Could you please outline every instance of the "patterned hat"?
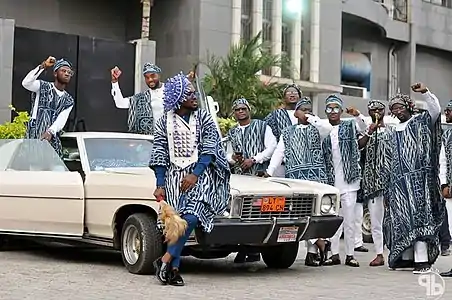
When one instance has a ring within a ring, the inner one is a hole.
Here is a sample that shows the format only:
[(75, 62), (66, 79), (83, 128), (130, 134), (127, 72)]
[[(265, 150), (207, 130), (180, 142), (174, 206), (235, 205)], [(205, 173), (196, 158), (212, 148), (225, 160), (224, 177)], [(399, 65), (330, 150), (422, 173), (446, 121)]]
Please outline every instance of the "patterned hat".
[(62, 67), (68, 67), (72, 69), (72, 64), (67, 60), (63, 58), (62, 58), (58, 60), (57, 60), (54, 65), (53, 70), (55, 72)]
[(185, 101), (188, 96), (190, 92), (190, 86), (191, 84), (188, 78), (182, 72), (174, 77), (168, 79), (164, 85), (164, 99), (163, 103), (165, 112), (171, 111), (172, 110), (179, 109), (181, 104)]
[(410, 110), (412, 111), (413, 110), (415, 106), (415, 102), (411, 99), (409, 95), (399, 93), (395, 95), (389, 100), (389, 109), (392, 109), (392, 106), (396, 104), (398, 104), (402, 105), (406, 107)]
[(161, 72), (161, 67), (160, 69), (157, 65), (150, 63), (145, 63), (143, 67), (143, 75), (144, 75), (148, 73), (153, 73), (160, 74)]
[(447, 104), (445, 109), (447, 109), (452, 110), (452, 100), (449, 100), (448, 104)]
[(283, 90), (283, 95), (285, 95), (288, 89), (291, 88), (295, 88), (297, 90), (299, 98), (300, 98), (304, 95), (303, 94), (300, 87), (297, 85), (293, 83), (294, 84), (290, 84), (286, 85), (286, 86)]
[(334, 94), (330, 95), (326, 98), (325, 103), (326, 106), (333, 103), (339, 105), (342, 109), (343, 105), (343, 102), (341, 98), (337, 95)]
[(382, 101), (378, 100), (370, 100), (368, 104), (368, 108), (369, 110), (378, 109), (385, 109), (386, 107), (386, 106)]
[(240, 98), (236, 100), (233, 103), (232, 107), (233, 111), (238, 105), (243, 105), (247, 106), (250, 111), (250, 105), (248, 101), (244, 98)]
[(312, 100), (308, 97), (302, 97), (297, 103), (295, 107), (295, 110), (298, 110), (301, 106), (306, 105), (312, 105)]

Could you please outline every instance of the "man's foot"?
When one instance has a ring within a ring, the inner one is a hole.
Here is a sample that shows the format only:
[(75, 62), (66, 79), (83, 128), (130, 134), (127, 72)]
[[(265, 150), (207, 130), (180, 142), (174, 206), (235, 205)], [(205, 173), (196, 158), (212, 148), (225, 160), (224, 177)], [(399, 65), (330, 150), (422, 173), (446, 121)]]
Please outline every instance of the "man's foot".
[(369, 266), (374, 267), (379, 266), (383, 266), (385, 264), (383, 255), (380, 254), (378, 255), (370, 262)]
[(352, 256), (347, 256), (345, 261), (345, 265), (347, 265), (353, 267), (358, 267), (360, 266), (358, 261)]
[(314, 253), (310, 253), (308, 252), (305, 259), (305, 265), (307, 266), (316, 267), (320, 266), (320, 262), (317, 259), (317, 257), (318, 255)]
[(442, 249), (441, 252), (441, 256), (447, 256), (451, 255), (452, 252), (451, 251), (448, 247), (447, 249)]
[(240, 263), (238, 264), (245, 263), (246, 261), (246, 256), (247, 256), (245, 252), (238, 252), (234, 260), (234, 263)]
[(367, 248), (363, 246), (360, 246), (353, 249), (355, 250), (353, 251), (358, 252), (369, 252), (369, 248), (368, 250)]
[(260, 253), (250, 253), (248, 254), (247, 254), (246, 258), (246, 262), (259, 262), (260, 260)]
[(439, 274), (443, 277), (452, 277), (452, 268), (450, 271), (441, 273)]
[(431, 272), (431, 265), (427, 263), (415, 263), (415, 268), (414, 266), (413, 274), (423, 274)]
[(180, 274), (178, 269), (174, 269), (169, 272), (168, 284), (174, 286), (184, 286), (185, 284), (183, 279)]
[(168, 266), (167, 264), (163, 264), (161, 258), (159, 258), (153, 262), (154, 267), (157, 280), (163, 285), (166, 285), (168, 282)]
[(341, 264), (341, 262), (340, 258), (338, 254), (334, 254), (336, 255), (333, 255), (323, 263), (324, 266), (328, 266), (339, 265)]

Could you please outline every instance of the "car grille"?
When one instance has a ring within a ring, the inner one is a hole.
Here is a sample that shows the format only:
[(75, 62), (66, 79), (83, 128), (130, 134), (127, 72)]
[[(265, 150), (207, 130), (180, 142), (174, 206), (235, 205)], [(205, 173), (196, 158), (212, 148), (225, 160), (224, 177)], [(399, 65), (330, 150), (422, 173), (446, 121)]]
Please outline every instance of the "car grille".
[(260, 205), (262, 197), (244, 197), (243, 201), (241, 217), (243, 219), (267, 219), (275, 217), (278, 218), (298, 218), (312, 215), (313, 207), (313, 203), (315, 203), (316, 195), (300, 195), (293, 197), (286, 197), (285, 208), (283, 212), (261, 212), (261, 207)]

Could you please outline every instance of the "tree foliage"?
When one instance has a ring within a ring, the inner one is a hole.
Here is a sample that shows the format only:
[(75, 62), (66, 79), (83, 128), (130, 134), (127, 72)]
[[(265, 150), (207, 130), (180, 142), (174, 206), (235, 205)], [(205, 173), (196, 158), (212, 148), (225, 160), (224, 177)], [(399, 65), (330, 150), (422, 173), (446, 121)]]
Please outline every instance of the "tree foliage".
[(11, 110), (17, 113), (15, 117), (12, 122), (5, 122), (4, 124), (0, 124), (0, 139), (19, 139), (24, 138), (26, 133), (27, 123), (29, 120), (29, 114), (26, 112), (16, 112), (16, 109), (10, 105)]
[(288, 64), (287, 59), (280, 56), (271, 54), (270, 50), (261, 41), (261, 32), (249, 41), (242, 41), (238, 44), (231, 47), (226, 57), (220, 57), (208, 53), (205, 64), (211, 72), (204, 78), (203, 83), (206, 94), (211, 95), (220, 105), (219, 117), (230, 117), (232, 102), (236, 99), (243, 97), (247, 99), (253, 108), (253, 113), (254, 117), (263, 117), (280, 104), (281, 92), (282, 86), (274, 82), (262, 82), (258, 73), (260, 71), (276, 67), (280, 68)]

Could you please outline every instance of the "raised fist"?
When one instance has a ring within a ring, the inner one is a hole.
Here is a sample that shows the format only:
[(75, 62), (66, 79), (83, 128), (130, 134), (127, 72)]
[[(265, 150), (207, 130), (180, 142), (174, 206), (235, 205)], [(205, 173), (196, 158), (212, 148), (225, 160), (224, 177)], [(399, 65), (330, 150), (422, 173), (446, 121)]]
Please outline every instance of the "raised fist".
[(48, 68), (53, 67), (56, 61), (55, 57), (51, 56), (49, 56), (42, 64), (43, 68)]
[(356, 108), (352, 107), (347, 107), (346, 109), (346, 113), (352, 116), (355, 116), (356, 117), (360, 115), (359, 109), (358, 111)]
[(414, 84), (411, 86), (411, 89), (414, 91), (412, 92), (424, 93), (428, 91), (427, 87), (423, 84), (423, 83), (419, 82)]
[(122, 73), (122, 71), (118, 68), (120, 67), (115, 66), (111, 71), (111, 81), (113, 82), (117, 82)]

